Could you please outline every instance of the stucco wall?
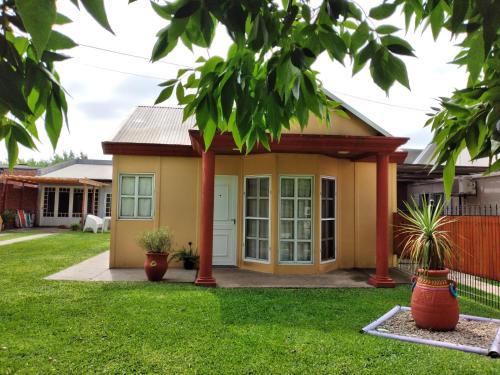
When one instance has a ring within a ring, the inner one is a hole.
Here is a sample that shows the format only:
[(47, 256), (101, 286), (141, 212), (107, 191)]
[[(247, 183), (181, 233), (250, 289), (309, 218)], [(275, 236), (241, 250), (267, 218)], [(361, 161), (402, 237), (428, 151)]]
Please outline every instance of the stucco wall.
[[(247, 269), (284, 274), (317, 273), (339, 268), (375, 267), (375, 209), (376, 163), (355, 163), (345, 159), (337, 159), (319, 155), (283, 154), (262, 154), (246, 156), (216, 156), (216, 175), (234, 175), (238, 176), (236, 249), (238, 266)], [(166, 226), (171, 227), (175, 237), (175, 247), (185, 246), (190, 240), (197, 247), (199, 239), (201, 172), (201, 159), (176, 157), (144, 157), (115, 155), (113, 159), (113, 191), (112, 230), (110, 267), (140, 267), (144, 259), (143, 252), (136, 243), (141, 231)], [(313, 226), (314, 263), (310, 265), (280, 265), (278, 261), (278, 227), (279, 175), (305, 175), (314, 177)], [(243, 206), (243, 190), (244, 176), (269, 174), (271, 182), (271, 263), (267, 264), (244, 261), (242, 256)], [(149, 220), (117, 220), (118, 185), (120, 173), (153, 173), (155, 177), (155, 191), (154, 218)], [(337, 186), (337, 256), (335, 262), (320, 264), (320, 180), (321, 176), (335, 177)], [(390, 213), (396, 208), (396, 165), (390, 164)]]

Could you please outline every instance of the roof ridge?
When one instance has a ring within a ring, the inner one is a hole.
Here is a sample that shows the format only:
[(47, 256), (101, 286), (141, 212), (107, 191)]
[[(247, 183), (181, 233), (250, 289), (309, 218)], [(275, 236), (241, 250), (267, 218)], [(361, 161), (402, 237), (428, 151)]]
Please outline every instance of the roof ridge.
[(171, 109), (184, 109), (184, 107), (180, 106), (167, 106), (161, 105), (163, 106), (155, 105), (138, 105), (137, 108), (154, 108)]

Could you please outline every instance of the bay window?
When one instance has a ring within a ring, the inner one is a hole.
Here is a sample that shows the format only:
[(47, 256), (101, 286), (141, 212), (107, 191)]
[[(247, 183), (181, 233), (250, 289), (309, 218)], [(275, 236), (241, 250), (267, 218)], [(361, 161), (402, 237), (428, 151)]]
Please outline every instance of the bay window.
[(313, 244), (312, 237), (313, 177), (301, 177), (283, 176), (280, 180), (280, 206), (279, 210), (280, 214), (279, 229), (279, 260), (283, 263), (312, 263), (312, 254)]
[(324, 177), (321, 180), (321, 262), (334, 261), (336, 257), (336, 217), (335, 213), (336, 207), (336, 182), (334, 178)]
[(245, 200), (244, 223), (245, 228), (244, 245), (244, 256), (246, 260), (263, 261), (268, 262), (270, 258), (269, 254), (270, 238), (269, 240), (270, 228), (270, 177), (245, 177)]
[(119, 213), (119, 218), (140, 219), (145, 219), (152, 218), (153, 214), (153, 194), (154, 178), (152, 174), (145, 174), (135, 175), (125, 174), (120, 176), (120, 184)]

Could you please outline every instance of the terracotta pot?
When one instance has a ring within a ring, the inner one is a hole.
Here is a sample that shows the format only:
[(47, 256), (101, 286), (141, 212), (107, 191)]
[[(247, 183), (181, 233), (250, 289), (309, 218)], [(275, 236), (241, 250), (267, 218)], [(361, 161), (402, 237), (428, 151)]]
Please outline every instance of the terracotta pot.
[(414, 287), (411, 300), (411, 312), (417, 327), (439, 331), (447, 331), (455, 329), (459, 319), (459, 310), (454, 281), (448, 279), (449, 269), (441, 270), (430, 270), (425, 273), (419, 269), (419, 275), (414, 282)]
[(168, 256), (168, 253), (160, 253), (146, 252), (146, 259), (144, 263), (144, 268), (149, 281), (161, 281), (166, 272), (168, 268), (168, 264), (167, 260)]

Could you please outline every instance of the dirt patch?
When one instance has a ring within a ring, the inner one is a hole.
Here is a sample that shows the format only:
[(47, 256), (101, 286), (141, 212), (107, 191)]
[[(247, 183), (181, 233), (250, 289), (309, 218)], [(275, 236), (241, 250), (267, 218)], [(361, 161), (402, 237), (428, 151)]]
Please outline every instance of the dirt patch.
[(500, 324), (495, 322), (472, 320), (461, 317), (454, 331), (444, 332), (434, 331), (417, 328), (409, 310), (400, 310), (394, 315), (378, 327), (377, 326), (376, 331), (395, 334), (403, 336), (420, 338), (424, 339), (482, 348), (487, 350), (490, 348), (500, 326)]

